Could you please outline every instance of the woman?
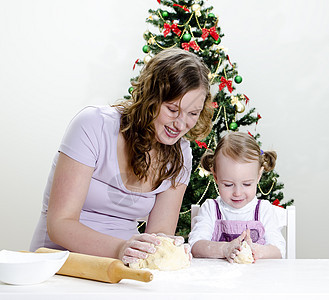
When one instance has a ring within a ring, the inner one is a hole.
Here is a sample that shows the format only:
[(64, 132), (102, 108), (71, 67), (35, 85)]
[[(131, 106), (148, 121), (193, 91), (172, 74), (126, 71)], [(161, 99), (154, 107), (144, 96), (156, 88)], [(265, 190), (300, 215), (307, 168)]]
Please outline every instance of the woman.
[[(127, 100), (114, 106), (98, 107), (87, 107), (75, 116), (69, 126), (56, 155), (45, 192), (42, 213), (31, 244), (31, 252), (40, 247), (47, 247), (100, 256), (118, 258), (127, 263), (131, 263), (140, 258), (145, 258), (154, 251), (153, 245), (159, 244), (156, 234), (174, 235), (185, 190), (189, 180), (192, 163), (191, 148), (184, 137), (191, 139), (201, 139), (208, 135), (211, 129), (212, 110), (210, 104), (210, 98), (208, 76), (209, 71), (196, 55), (181, 49), (164, 50), (151, 59), (143, 69), (137, 82), (133, 84), (134, 88), (131, 100)], [(149, 215), (144, 235), (138, 233), (136, 219)], [(176, 237), (176, 243), (182, 243), (184, 239)]]

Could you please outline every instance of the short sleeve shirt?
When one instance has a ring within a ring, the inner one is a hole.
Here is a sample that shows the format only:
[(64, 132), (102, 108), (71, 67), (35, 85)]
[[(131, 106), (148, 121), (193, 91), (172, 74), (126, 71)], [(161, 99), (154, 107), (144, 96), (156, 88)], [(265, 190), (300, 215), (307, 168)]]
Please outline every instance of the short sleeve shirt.
[[(102, 107), (88, 106), (78, 113), (70, 123), (62, 140), (59, 151), (81, 163), (94, 168), (88, 193), (80, 215), (80, 222), (89, 227), (99, 232), (124, 239), (128, 239), (134, 234), (138, 233), (136, 219), (147, 216), (153, 208), (157, 195), (171, 187), (171, 180), (164, 180), (161, 185), (153, 191), (147, 192), (140, 190), (128, 190), (123, 184), (120, 173), (117, 156), (117, 143), (120, 126), (120, 113), (115, 107), (107, 106)], [(49, 177), (44, 196), (42, 214), (35, 234), (34, 241), (38, 236), (38, 228), (41, 235), (46, 235), (45, 239), (50, 242), (46, 231), (46, 216), (51, 185), (58, 156), (57, 152)], [(188, 185), (192, 166), (192, 153), (188, 140), (182, 139), (180, 140), (184, 161), (184, 167), (178, 177), (178, 182)], [(41, 246), (51, 246), (55, 245), (37, 245)]]

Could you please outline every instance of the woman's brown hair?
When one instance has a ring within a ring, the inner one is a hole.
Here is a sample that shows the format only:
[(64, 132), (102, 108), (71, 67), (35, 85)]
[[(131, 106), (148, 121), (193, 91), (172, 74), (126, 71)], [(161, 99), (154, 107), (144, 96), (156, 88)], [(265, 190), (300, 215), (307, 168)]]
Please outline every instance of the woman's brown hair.
[(132, 98), (116, 105), (122, 114), (120, 129), (124, 137), (128, 147), (129, 163), (135, 175), (141, 180), (147, 180), (148, 173), (151, 163), (151, 159), (148, 152), (152, 149), (155, 149), (157, 154), (156, 160), (158, 169), (158, 175), (153, 185), (154, 190), (162, 181), (170, 178), (173, 186), (176, 186), (176, 180), (184, 165), (183, 157), (179, 140), (173, 145), (166, 145), (156, 142), (155, 137), (155, 129), (153, 123), (159, 114), (162, 103), (182, 98), (188, 92), (195, 89), (202, 88), (207, 92), (203, 109), (195, 126), (187, 133), (185, 137), (190, 140), (205, 138), (211, 132), (213, 111), (211, 104), (210, 88), (208, 76), (209, 70), (196, 54), (181, 49), (175, 48), (161, 51), (148, 62), (143, 68), (137, 81), (132, 83), (133, 89)]

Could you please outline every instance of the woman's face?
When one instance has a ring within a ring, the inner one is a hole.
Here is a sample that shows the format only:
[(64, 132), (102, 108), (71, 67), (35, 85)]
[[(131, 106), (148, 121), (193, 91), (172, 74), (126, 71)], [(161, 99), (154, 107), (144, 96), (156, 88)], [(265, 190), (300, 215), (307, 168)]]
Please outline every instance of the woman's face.
[(174, 144), (191, 129), (195, 126), (203, 108), (206, 96), (206, 92), (202, 87), (188, 92), (182, 97), (184, 98), (162, 103), (158, 117), (155, 119), (154, 124), (156, 132), (156, 137), (157, 141), (163, 144), (170, 145)]

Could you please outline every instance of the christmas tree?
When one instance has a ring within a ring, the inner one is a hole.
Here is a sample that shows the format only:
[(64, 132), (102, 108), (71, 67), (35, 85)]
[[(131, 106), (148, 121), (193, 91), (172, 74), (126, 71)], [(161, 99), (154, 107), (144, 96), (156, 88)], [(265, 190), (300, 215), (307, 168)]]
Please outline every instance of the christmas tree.
[[(226, 49), (222, 45), (223, 34), (219, 24), (219, 17), (212, 12), (213, 6), (207, 7), (203, 0), (180, 0), (176, 1), (158, 0), (158, 8), (149, 10), (150, 15), (145, 22), (152, 25), (152, 30), (148, 29), (144, 33), (145, 44), (142, 49), (145, 58), (136, 60), (134, 66), (146, 64), (152, 56), (165, 49), (177, 47), (193, 52), (202, 58), (210, 70), (209, 76), (212, 87), (214, 113), (213, 122), (213, 129), (205, 140), (191, 142), (193, 157), (193, 162), (191, 178), (184, 197), (176, 233), (186, 237), (190, 231), (190, 212), (191, 204), (202, 204), (206, 198), (216, 198), (218, 194), (217, 186), (211, 174), (207, 174), (199, 165), (200, 159), (207, 148), (215, 149), (218, 141), (226, 131), (244, 131), (253, 136), (261, 146), (259, 133), (251, 133), (248, 129), (253, 123), (256, 127), (261, 118), (260, 114), (255, 112), (255, 108), (249, 108), (250, 101), (246, 94), (236, 93), (236, 88), (243, 80), (237, 69), (237, 64), (231, 61)], [(258, 186), (257, 197), (268, 200), (275, 205), (285, 207), (292, 204), (293, 200), (280, 204), (284, 197), (282, 191), (284, 184), (277, 181), (279, 176), (275, 171), (264, 173)], [(132, 82), (138, 78), (131, 78)]]

